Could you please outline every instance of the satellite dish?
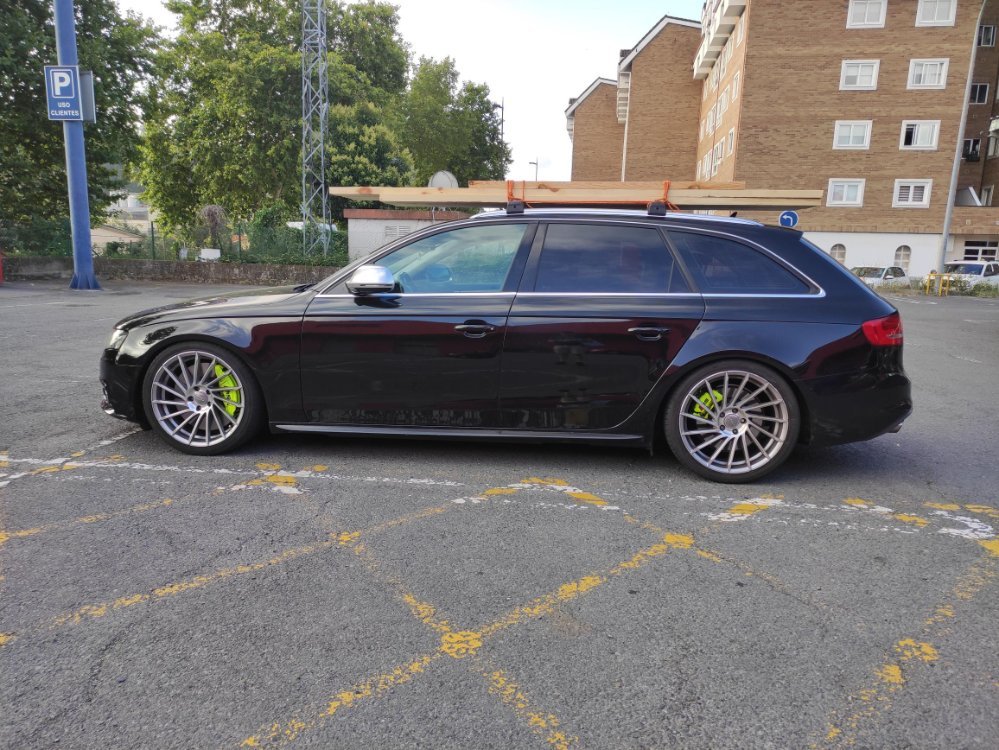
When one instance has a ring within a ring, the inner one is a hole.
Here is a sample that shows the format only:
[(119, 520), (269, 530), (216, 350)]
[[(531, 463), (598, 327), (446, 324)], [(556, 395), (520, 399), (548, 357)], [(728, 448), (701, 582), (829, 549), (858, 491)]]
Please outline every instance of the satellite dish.
[(438, 171), (429, 179), (428, 187), (437, 188), (458, 188), (459, 184), (455, 176), (448, 171)]

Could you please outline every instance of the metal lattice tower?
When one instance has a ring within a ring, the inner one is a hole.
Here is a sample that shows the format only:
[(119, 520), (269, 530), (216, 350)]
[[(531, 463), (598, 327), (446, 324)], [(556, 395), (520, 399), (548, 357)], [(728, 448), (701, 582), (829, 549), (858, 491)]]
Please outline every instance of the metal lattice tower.
[(327, 253), (329, 238), (329, 210), (325, 184), (325, 137), (328, 122), (326, 5), (325, 0), (302, 0), (302, 210), (304, 245), (303, 249), (306, 256), (316, 252)]

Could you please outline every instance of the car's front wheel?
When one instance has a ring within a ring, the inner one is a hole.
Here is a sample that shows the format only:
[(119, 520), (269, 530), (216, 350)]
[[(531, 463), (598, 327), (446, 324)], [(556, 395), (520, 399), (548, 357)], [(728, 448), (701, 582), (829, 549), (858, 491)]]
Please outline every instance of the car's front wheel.
[(154, 431), (168, 444), (186, 453), (201, 455), (213, 455), (229, 451), (243, 444), (258, 432), (263, 416), (262, 400), (252, 373), (236, 356), (220, 347), (201, 342), (168, 347), (156, 357), (149, 367), (143, 382), (143, 400), (145, 412)]
[(719, 482), (736, 483), (753, 481), (776, 469), (787, 459), (796, 444), (800, 428), (800, 409), (793, 390), (782, 377), (769, 368), (754, 362), (732, 360), (710, 364), (695, 371), (681, 381), (670, 397), (665, 414), (665, 432), (670, 449), (681, 463), (700, 475)]

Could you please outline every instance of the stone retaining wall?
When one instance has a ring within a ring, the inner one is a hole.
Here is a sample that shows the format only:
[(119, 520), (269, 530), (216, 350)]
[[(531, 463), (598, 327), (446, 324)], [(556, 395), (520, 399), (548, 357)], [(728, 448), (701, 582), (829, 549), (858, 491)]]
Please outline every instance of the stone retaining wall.
[[(224, 284), (273, 285), (315, 282), (335, 272), (338, 268), (325, 266), (223, 263), (217, 262), (176, 261), (94, 258), (94, 264), (97, 280), (134, 280), (202, 282)], [(73, 258), (6, 256), (3, 260), (4, 278), (15, 280), (70, 279), (73, 273)]]

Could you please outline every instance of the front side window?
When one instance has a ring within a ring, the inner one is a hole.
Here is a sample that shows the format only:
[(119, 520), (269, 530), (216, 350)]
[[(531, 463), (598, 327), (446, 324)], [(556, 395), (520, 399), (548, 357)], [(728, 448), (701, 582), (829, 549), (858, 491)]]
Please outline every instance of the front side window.
[(377, 261), (378, 265), (390, 268), (395, 278), (399, 291), (403, 293), (443, 293), (498, 292), (503, 290), (511, 267), (527, 228), (528, 224), (499, 224), (463, 228), (442, 232), (423, 238), (396, 250)]
[(707, 294), (807, 294), (810, 290), (808, 285), (779, 263), (762, 252), (742, 243), (713, 235), (671, 230), (668, 234), (670, 241), (683, 258), (701, 292)]
[(877, 88), (877, 83), (880, 60), (844, 60), (842, 64), (840, 90), (873, 90)]
[(945, 88), (949, 61), (945, 59), (929, 59), (923, 60), (915, 59), (910, 62), (908, 89), (940, 89)]
[(916, 22), (916, 26), (953, 26), (955, 21), (956, 0), (919, 0)]
[(850, 0), (847, 21), (847, 28), (883, 28), (885, 24), (886, 0)]
[(689, 288), (657, 230), (653, 228), (575, 224), (550, 224), (547, 229), (538, 267), (535, 291), (542, 293), (615, 293), (650, 294), (688, 292)]

